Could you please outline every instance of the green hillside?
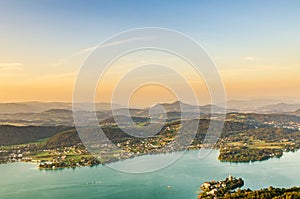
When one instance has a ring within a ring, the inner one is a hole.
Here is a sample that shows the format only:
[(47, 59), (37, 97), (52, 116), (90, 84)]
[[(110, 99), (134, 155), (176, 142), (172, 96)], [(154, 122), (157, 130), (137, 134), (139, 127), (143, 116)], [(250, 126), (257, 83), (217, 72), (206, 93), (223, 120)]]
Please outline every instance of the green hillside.
[(36, 141), (40, 139), (43, 139), (51, 137), (56, 134), (60, 132), (72, 129), (72, 127), (60, 126), (18, 126), (4, 125), (0, 125), (0, 145), (5, 145), (3, 146), (9, 145), (13, 145), (27, 143)]

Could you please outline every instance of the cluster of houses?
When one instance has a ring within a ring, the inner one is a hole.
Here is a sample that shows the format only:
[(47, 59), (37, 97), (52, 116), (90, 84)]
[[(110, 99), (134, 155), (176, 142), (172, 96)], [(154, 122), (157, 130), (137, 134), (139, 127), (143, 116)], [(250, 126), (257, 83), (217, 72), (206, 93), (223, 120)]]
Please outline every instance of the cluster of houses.
[(15, 162), (24, 161), (28, 158), (24, 157), (31, 153), (30, 151), (30, 147), (29, 146), (25, 146), (7, 147), (2, 147), (4, 146), (0, 147), (0, 163)]
[(269, 122), (265, 122), (263, 123), (271, 126), (272, 126), (276, 128), (282, 128), (289, 129), (293, 130), (300, 131), (300, 123), (291, 121), (287, 122), (281, 121), (282, 122), (271, 121)]

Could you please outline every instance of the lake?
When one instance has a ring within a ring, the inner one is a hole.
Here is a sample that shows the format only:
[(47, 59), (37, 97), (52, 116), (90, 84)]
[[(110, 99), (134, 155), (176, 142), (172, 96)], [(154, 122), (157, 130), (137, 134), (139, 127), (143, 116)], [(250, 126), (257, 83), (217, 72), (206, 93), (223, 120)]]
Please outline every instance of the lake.
[[(57, 199), (83, 199), (101, 198), (108, 199), (124, 198), (135, 199), (194, 199), (198, 196), (196, 193), (200, 185), (205, 181), (224, 179), (230, 174), (245, 179), (245, 188), (258, 189), (271, 186), (278, 187), (283, 187), (300, 186), (300, 152), (292, 153), (285, 153), (283, 157), (279, 159), (273, 159), (261, 162), (249, 163), (222, 163), (217, 160), (218, 150), (212, 150), (210, 154), (203, 159), (198, 159), (198, 151), (188, 151), (177, 161), (173, 164), (161, 170), (145, 174), (131, 174), (117, 171), (106, 166), (89, 167), (85, 167), (73, 169), (51, 170), (46, 171), (37, 169), (37, 165), (29, 163), (13, 163), (0, 165), (0, 199), (30, 199), (34, 198)], [(148, 158), (146, 157), (138, 157), (133, 159), (123, 161), (113, 164), (125, 168), (129, 165), (133, 165), (141, 158)], [(164, 159), (165, 155), (154, 155)]]

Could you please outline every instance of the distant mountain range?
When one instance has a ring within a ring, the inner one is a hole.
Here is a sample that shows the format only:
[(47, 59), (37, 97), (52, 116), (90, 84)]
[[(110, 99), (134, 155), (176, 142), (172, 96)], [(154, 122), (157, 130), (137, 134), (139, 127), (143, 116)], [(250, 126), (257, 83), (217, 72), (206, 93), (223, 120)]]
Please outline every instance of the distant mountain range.
[(279, 104), (274, 104), (268, 105), (261, 107), (257, 110), (253, 110), (255, 111), (259, 111), (258, 110), (262, 113), (278, 113), (293, 112), (299, 109), (300, 109), (300, 104), (291, 104), (281, 103), (277, 103)]
[[(53, 136), (62, 131), (74, 130), (74, 121), (71, 103), (61, 103), (57, 102), (51, 103), (33, 102), (27, 103), (4, 103), (0, 104), (0, 144), (18, 144), (46, 138)], [(132, 121), (137, 124), (137, 129), (130, 129), (131, 131), (136, 130), (140, 130), (138, 126), (146, 126), (150, 123), (154, 123), (153, 129), (157, 127), (155, 125), (163, 121), (164, 124), (164, 113), (166, 117), (166, 122), (171, 123), (178, 122), (184, 114), (186, 120), (197, 119), (209, 119), (212, 108), (216, 114), (213, 116), (216, 118), (225, 112), (225, 108), (215, 105), (196, 106), (178, 101), (171, 103), (160, 103), (148, 108), (140, 109), (132, 108), (128, 109), (120, 107), (113, 110), (110, 109), (111, 105), (108, 103), (100, 103), (96, 104), (97, 110), (96, 114), (100, 125), (107, 126), (121, 125), (128, 128), (132, 125)], [(226, 112), (231, 114), (227, 114), (227, 118), (236, 117), (236, 112), (240, 112), (241, 117), (247, 116), (253, 119), (254, 118), (261, 123), (271, 121), (292, 121), (299, 122), (300, 118), (300, 104), (290, 104), (284, 103), (270, 104), (259, 106), (246, 106), (246, 102), (237, 102), (235, 106), (232, 106), (233, 102), (229, 102), (229, 107), (241, 108), (239, 109), (227, 109)], [(92, 121), (92, 114), (88, 111), (83, 111), (85, 107), (83, 103), (80, 114), (87, 122)], [(196, 110), (198, 109), (200, 110), (200, 115)], [(244, 112), (255, 112), (248, 114)], [(181, 107), (184, 112), (181, 112)]]
[[(231, 100), (227, 102), (227, 109), (220, 106), (214, 105), (208, 105), (200, 106), (192, 105), (178, 101), (171, 103), (160, 103), (155, 105), (151, 107), (142, 109), (130, 108), (129, 111), (131, 115), (139, 116), (148, 114), (149, 110), (151, 114), (154, 114), (164, 112), (164, 111), (168, 113), (173, 112), (181, 112), (182, 109), (185, 112), (195, 113), (198, 109), (202, 114), (209, 114), (213, 109), (215, 113), (234, 112), (245, 112), (268, 113), (288, 113), (295, 112), (300, 109), (300, 103), (288, 104), (290, 103), (281, 103), (267, 104), (268, 100), (253, 101)], [(54, 102), (20, 102), (18, 103), (0, 103), (0, 112), (1, 116), (0, 119), (6, 119), (5, 114), (17, 114), (15, 119), (22, 119), (22, 116), (30, 117), (34, 117), (37, 115), (33, 113), (39, 113), (39, 118), (44, 114), (46, 118), (50, 115), (60, 115), (60, 117), (64, 117), (66, 115), (72, 115), (72, 103)], [(113, 114), (122, 115), (128, 115), (128, 109), (121, 105), (112, 105), (106, 102), (96, 103), (95, 105), (96, 111), (111, 114), (111, 107), (114, 107)], [(92, 111), (88, 103), (81, 103), (76, 105), (78, 110), (87, 111)], [(31, 112), (33, 114), (30, 116)]]
[[(72, 110), (72, 103), (56, 102), (43, 102), (33, 101), (31, 102), (27, 102), (7, 103), (0, 103), (0, 113), (34, 113), (46, 111), (52, 109), (61, 109)], [(111, 110), (112, 105), (110, 103), (104, 102), (100, 102), (102, 103), (97, 103), (96, 102), (95, 107), (97, 111), (107, 110)], [(86, 109), (90, 107), (87, 103), (79, 103), (81, 104), (77, 104), (78, 109), (81, 110), (88, 110)], [(114, 105), (113, 107), (119, 108), (123, 107), (119, 105)]]
[[(216, 113), (222, 113), (226, 112), (225, 108), (215, 105), (207, 105), (201, 106), (191, 105), (180, 101), (176, 101), (172, 103), (161, 103), (154, 105), (156, 106), (151, 107), (151, 109), (159, 109), (160, 106), (163, 107), (166, 112), (181, 112), (181, 110), (184, 112), (196, 112), (200, 111), (201, 113), (205, 113), (207, 114), (212, 112), (212, 110)], [(239, 111), (235, 109), (230, 109), (226, 111), (229, 112), (230, 112)]]
[(278, 100), (266, 99), (257, 99), (255, 100), (229, 100), (227, 103), (227, 108), (230, 109), (235, 109), (240, 111), (238, 112), (246, 112), (267, 113), (279, 113), (292, 112), (297, 110), (300, 109), (300, 103), (284, 102), (286, 103), (278, 102)]
[(297, 110), (293, 112), (290, 112), (287, 114), (291, 115), (300, 116), (300, 109)]

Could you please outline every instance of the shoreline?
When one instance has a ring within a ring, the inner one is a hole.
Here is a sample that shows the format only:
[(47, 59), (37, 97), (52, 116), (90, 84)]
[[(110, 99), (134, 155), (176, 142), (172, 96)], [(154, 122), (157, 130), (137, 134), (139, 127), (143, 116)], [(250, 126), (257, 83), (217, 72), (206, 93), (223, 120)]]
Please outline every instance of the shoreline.
[[(0, 163), (0, 165), (7, 164), (22, 163), (26, 163), (34, 165), (35, 164), (39, 170), (47, 170), (45, 171), (54, 170), (72, 169), (88, 167), (92, 168), (94, 167), (103, 166), (115, 163), (122, 162), (130, 160), (137, 158), (148, 156), (162, 155), (166, 155), (174, 153), (178, 153), (183, 152), (183, 153), (190, 152), (200, 151), (200, 149), (188, 149), (190, 150), (180, 151), (176, 151), (169, 153), (156, 153), (140, 154), (129, 158), (114, 160), (116, 161), (109, 161), (105, 163), (101, 163), (92, 165), (84, 165), (76, 166), (72, 167), (72, 166), (63, 167), (47, 168), (39, 167), (39, 164), (43, 162), (20, 161), (19, 161)], [(272, 157), (268, 159), (264, 160), (243, 162), (243, 161), (238, 162), (234, 161), (222, 161), (217, 158), (220, 154), (220, 149), (212, 148), (204, 148), (204, 150), (217, 151), (218, 153), (216, 159), (219, 163), (230, 164), (250, 164), (264, 162), (275, 159), (280, 159), (284, 157), (288, 154), (300, 153), (300, 150), (283, 152), (282, 156), (280, 157)], [(208, 156), (210, 152), (206, 155)]]

